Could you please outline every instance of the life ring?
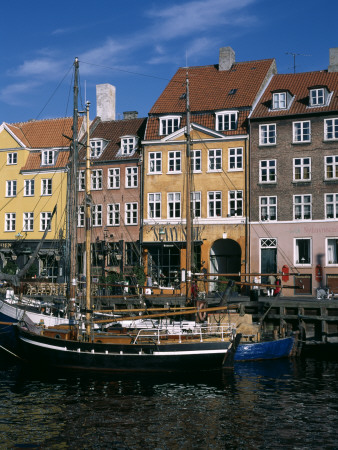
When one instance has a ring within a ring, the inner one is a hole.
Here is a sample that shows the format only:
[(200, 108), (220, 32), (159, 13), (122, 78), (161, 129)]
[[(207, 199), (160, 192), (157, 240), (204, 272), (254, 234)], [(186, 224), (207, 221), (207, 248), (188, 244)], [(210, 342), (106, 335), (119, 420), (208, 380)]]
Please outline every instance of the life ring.
[(199, 323), (203, 322), (206, 320), (207, 316), (207, 312), (205, 311), (200, 311), (198, 310), (203, 309), (207, 308), (207, 302), (199, 300), (197, 300), (196, 303), (196, 308), (198, 309), (197, 313), (196, 314), (196, 321)]
[(321, 282), (323, 277), (323, 270), (321, 265), (319, 264), (318, 263), (315, 269), (315, 278), (317, 282)]

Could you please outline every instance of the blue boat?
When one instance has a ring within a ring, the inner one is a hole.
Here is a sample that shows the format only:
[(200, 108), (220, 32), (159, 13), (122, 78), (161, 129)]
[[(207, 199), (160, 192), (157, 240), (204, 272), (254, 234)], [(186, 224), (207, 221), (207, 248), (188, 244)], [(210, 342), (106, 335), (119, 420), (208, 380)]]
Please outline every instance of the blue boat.
[(235, 354), (234, 358), (235, 362), (248, 361), (264, 360), (268, 360), (294, 356), (297, 350), (297, 341), (296, 336), (291, 336), (284, 338), (274, 340), (258, 342), (248, 342), (240, 343)]

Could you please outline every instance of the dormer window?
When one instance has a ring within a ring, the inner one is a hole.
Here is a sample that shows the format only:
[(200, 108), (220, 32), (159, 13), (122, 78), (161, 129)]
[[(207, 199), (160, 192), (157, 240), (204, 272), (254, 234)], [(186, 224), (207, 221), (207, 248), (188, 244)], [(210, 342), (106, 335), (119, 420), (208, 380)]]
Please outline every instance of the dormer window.
[(330, 95), (329, 91), (328, 91), (327, 87), (323, 86), (324, 87), (315, 87), (309, 88), (309, 106), (312, 107), (319, 107), (327, 105), (329, 101)]
[(46, 165), (54, 165), (55, 161), (55, 153), (57, 153), (53, 150), (44, 150), (46, 151), (42, 151), (42, 154), (41, 165), (45, 166)]
[(121, 138), (121, 151), (122, 155), (130, 155), (136, 149), (137, 145), (137, 138), (134, 136), (124, 136), (122, 137)]
[(277, 93), (273, 93), (273, 109), (286, 109), (286, 92), (279, 92)]
[(181, 118), (180, 116), (166, 116), (160, 118), (160, 135), (168, 135), (178, 130), (180, 126), (180, 122)]
[(94, 140), (90, 140), (91, 154), (91, 158), (97, 158), (102, 154), (103, 150), (103, 140), (101, 139), (92, 139)]
[(235, 130), (237, 129), (238, 121), (238, 111), (224, 111), (216, 113), (216, 130), (219, 131), (226, 131)]

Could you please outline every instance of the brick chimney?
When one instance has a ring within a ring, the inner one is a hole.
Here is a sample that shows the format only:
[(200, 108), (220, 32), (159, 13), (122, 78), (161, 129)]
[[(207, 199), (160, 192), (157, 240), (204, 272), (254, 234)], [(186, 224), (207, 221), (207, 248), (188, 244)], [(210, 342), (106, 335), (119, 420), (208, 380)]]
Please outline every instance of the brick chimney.
[(124, 112), (123, 113), (123, 119), (125, 120), (130, 119), (134, 119), (138, 118), (138, 112), (136, 111), (126, 111)]
[(335, 48), (330, 48), (329, 60), (330, 64), (328, 68), (328, 72), (338, 72), (338, 49), (337, 47)]
[(231, 69), (232, 66), (235, 62), (235, 54), (234, 50), (230, 47), (221, 47), (219, 53), (219, 71), (223, 71)]
[(96, 86), (96, 96), (97, 114), (101, 119), (103, 121), (108, 121), (115, 120), (116, 114), (115, 108), (116, 108), (116, 87), (109, 84), (101, 84)]

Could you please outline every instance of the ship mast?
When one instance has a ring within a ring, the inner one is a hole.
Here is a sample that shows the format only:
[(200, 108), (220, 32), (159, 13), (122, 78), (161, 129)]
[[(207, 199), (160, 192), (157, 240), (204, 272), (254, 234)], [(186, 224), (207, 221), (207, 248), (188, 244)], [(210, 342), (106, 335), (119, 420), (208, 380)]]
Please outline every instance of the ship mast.
[(91, 211), (91, 196), (90, 173), (90, 132), (89, 109), (90, 103), (88, 100), (86, 104), (87, 128), (87, 134), (86, 157), (86, 165), (85, 180), (86, 184), (85, 205), (85, 243), (86, 265), (86, 332), (87, 336), (90, 336), (91, 330), (91, 273), (90, 269), (91, 267), (91, 229), (90, 225)]
[(191, 280), (192, 258), (193, 251), (192, 240), (192, 224), (191, 201), (191, 148), (190, 125), (190, 111), (189, 88), (189, 84), (188, 73), (187, 71), (186, 80), (186, 302), (189, 302)]

